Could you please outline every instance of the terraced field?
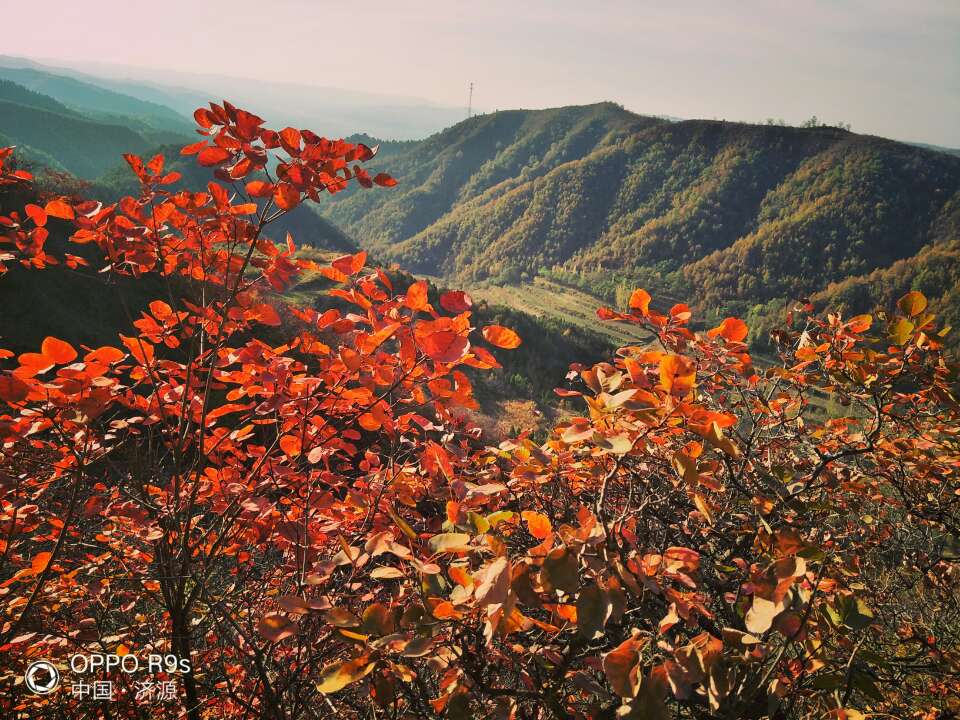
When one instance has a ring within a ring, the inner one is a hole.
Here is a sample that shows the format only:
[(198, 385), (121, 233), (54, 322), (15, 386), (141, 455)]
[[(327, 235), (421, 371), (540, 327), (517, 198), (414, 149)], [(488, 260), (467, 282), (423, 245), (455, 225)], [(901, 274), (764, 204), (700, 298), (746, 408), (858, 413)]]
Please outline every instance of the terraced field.
[(476, 300), (484, 300), (490, 304), (502, 305), (538, 317), (553, 318), (563, 323), (588, 329), (619, 345), (645, 343), (648, 339), (644, 332), (639, 332), (626, 323), (600, 321), (595, 312), (605, 303), (588, 293), (537, 277), (534, 282), (521, 285), (481, 285), (465, 287)]
[[(589, 293), (541, 278), (536, 278), (533, 282), (520, 285), (498, 285), (461, 283), (427, 275), (419, 275), (440, 288), (446, 287), (467, 290), (476, 301), (485, 301), (491, 305), (501, 305), (540, 318), (554, 319), (564, 324), (581, 328), (594, 332), (617, 346), (644, 343), (649, 339), (643, 334), (625, 323), (599, 321), (595, 312), (605, 303)], [(286, 299), (300, 304), (309, 305), (319, 288), (328, 286), (328, 282), (317, 273), (305, 273), (296, 285), (285, 292)], [(322, 263), (329, 263), (340, 254), (304, 247), (298, 251), (301, 255)]]

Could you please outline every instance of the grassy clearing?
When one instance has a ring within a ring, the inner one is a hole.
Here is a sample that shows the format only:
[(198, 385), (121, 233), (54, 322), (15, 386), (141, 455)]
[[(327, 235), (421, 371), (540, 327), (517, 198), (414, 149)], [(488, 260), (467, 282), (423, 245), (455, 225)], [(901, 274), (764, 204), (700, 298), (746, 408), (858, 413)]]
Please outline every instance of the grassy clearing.
[(644, 343), (648, 341), (647, 335), (625, 323), (604, 322), (597, 318), (597, 309), (606, 303), (581, 290), (572, 288), (541, 278), (537, 278), (531, 283), (512, 285), (469, 285), (465, 287), (477, 301), (484, 301), (492, 305), (501, 305), (540, 318), (552, 318), (564, 324), (583, 328), (599, 335), (616, 346)]

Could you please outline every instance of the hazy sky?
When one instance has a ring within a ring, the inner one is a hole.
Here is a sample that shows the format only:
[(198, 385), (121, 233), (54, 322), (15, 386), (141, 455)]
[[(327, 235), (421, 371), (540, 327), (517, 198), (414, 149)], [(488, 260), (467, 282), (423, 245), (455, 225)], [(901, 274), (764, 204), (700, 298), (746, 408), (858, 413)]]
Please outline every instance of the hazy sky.
[(613, 99), (640, 113), (757, 121), (773, 116), (795, 123), (816, 114), (821, 120), (850, 122), (856, 131), (960, 147), (960, 2), (956, 0), (719, 1), (573, 0), (353, 0), (337, 2), (322, 0), (65, 0), (23, 2), (1, 1), (6, 31), (0, 53), (274, 79), (426, 98), (447, 105), (466, 105), (468, 81), (475, 82), (474, 104), (482, 109), (531, 108)]

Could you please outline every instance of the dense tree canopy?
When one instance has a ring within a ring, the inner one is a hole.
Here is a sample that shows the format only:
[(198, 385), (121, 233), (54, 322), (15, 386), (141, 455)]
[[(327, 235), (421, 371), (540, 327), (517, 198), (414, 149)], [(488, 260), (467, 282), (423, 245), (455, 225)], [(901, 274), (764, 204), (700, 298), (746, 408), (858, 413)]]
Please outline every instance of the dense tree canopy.
[[(57, 195), (0, 212), (0, 262), (36, 269), (79, 260), (44, 247), (50, 224), (69, 223), (74, 243), (99, 247), (106, 276), (158, 281), (162, 291), (110, 346), (78, 347), (52, 336), (22, 355), (0, 351), (0, 681), (4, 716), (163, 718), (791, 718), (930, 717), (955, 706), (960, 682), (960, 616), (957, 591), (960, 536), (960, 413), (953, 392), (957, 373), (923, 294), (906, 293), (885, 316), (819, 316), (800, 306), (776, 336), (781, 362), (758, 368), (746, 350), (747, 325), (732, 316), (704, 334), (690, 330), (691, 310), (683, 303), (658, 313), (645, 290), (634, 291), (625, 310), (600, 309), (601, 320), (636, 324), (650, 343), (622, 348), (604, 363), (572, 367), (559, 393), (580, 407), (545, 440), (484, 438), (463, 413), (475, 405), (469, 373), (497, 367), (496, 353), (517, 348), (523, 339), (502, 324), (476, 327), (472, 299), (454, 290), (432, 301), (423, 280), (400, 291), (359, 252), (321, 266), (268, 236), (277, 218), (350, 183), (391, 187), (393, 177), (364, 171), (372, 149), (294, 129), (268, 130), (260, 118), (225, 103), (196, 111), (205, 139), (183, 150), (216, 174), (204, 193), (178, 189), (162, 158), (127, 157), (142, 189), (112, 204)], [(190, 666), (164, 672), (183, 691), (164, 705), (139, 702), (130, 676), (116, 671), (113, 702), (29, 693), (19, 681), (33, 659), (65, 660), (77, 652), (176, 654)], [(281, 292), (303, 270), (319, 271), (338, 284), (328, 292), (343, 307), (320, 312), (283, 303)], [(16, 198), (29, 174), (7, 169), (0, 177), (4, 199)], [(270, 153), (280, 157), (274, 173), (259, 179)]]
[[(960, 159), (944, 153), (825, 126), (798, 128), (703, 120), (674, 122), (635, 115), (607, 102), (591, 106), (497, 113), (474, 118), (418, 143), (387, 144), (376, 161), (390, 168), (402, 184), (395, 193), (342, 193), (323, 211), (367, 249), (408, 269), (459, 281), (521, 284), (540, 274), (582, 287), (612, 302), (616, 286), (644, 286), (662, 296), (686, 299), (702, 318), (710, 313), (751, 315), (766, 329), (782, 320), (784, 305), (827, 291), (831, 283), (861, 282), (877, 271), (890, 273), (909, 291), (924, 252), (941, 250), (960, 239)], [(868, 312), (888, 298), (868, 281), (849, 311)], [(943, 293), (954, 283), (940, 286), (929, 299), (939, 313), (950, 307)], [(753, 334), (754, 349), (767, 351), (765, 333)]]

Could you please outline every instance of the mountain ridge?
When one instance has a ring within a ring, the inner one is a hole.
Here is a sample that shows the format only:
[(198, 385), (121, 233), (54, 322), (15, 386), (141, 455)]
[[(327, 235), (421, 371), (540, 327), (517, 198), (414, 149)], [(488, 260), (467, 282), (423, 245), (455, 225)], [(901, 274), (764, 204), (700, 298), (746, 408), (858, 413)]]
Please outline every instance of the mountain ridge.
[(616, 288), (640, 283), (672, 296), (695, 297), (702, 308), (731, 313), (755, 313), (759, 326), (794, 300), (827, 291), (828, 286), (871, 273), (918, 254), (924, 247), (952, 241), (960, 224), (960, 159), (947, 153), (833, 127), (800, 128), (703, 120), (668, 122), (636, 115), (610, 103), (537, 111), (511, 111), (474, 118), (418, 143), (384, 147), (375, 162), (399, 179), (398, 193), (376, 198), (347, 193), (334, 197), (325, 214), (368, 248), (414, 272), (426, 272), (456, 282), (518, 283), (540, 276), (559, 279), (612, 299)]

